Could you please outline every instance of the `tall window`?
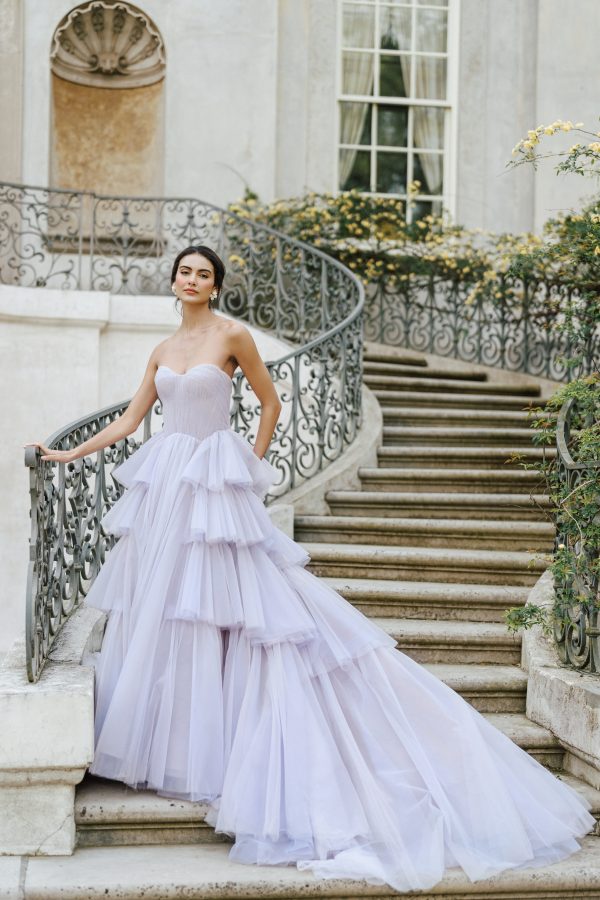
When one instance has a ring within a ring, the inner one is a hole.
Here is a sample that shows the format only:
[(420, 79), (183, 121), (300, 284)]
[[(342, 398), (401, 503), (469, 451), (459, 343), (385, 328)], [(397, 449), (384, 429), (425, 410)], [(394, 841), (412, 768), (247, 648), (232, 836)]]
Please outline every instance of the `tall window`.
[(341, 0), (341, 71), (340, 75), (338, 188), (345, 191), (354, 188), (376, 194), (390, 194), (407, 199), (409, 185), (417, 180), (421, 184), (406, 211), (410, 220), (441, 211), (447, 179), (447, 149), (449, 126), (448, 75), (448, 18), (453, 0)]

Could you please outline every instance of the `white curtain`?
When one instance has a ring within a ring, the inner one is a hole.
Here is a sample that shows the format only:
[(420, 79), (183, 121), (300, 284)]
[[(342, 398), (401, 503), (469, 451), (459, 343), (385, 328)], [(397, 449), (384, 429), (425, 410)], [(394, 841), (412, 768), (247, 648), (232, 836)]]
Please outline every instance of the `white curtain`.
[[(421, 99), (444, 99), (446, 95), (446, 69), (442, 57), (418, 56), (414, 56), (415, 73), (414, 96)], [(415, 145), (422, 148), (443, 149), (444, 143), (444, 115), (435, 108), (414, 106), (413, 111), (413, 129)], [(443, 154), (421, 152), (418, 157), (427, 183), (423, 193), (437, 193), (442, 182), (443, 168)], [(441, 18), (431, 22), (430, 28), (425, 17), (421, 21), (421, 28), (427, 28), (427, 51), (445, 53), (447, 44), (445, 22), (443, 28)], [(407, 93), (410, 93), (411, 77), (411, 56), (400, 56), (400, 63)], [(418, 11), (418, 16), (425, 16), (425, 10)]]
[[(374, 73), (374, 53), (345, 53), (343, 57), (343, 90), (345, 94), (368, 95), (372, 93)], [(344, 31), (349, 37), (346, 42), (351, 46), (374, 48), (374, 20), (372, 8), (358, 7), (347, 7), (344, 11)], [(358, 144), (369, 109), (369, 103), (344, 103), (342, 110), (341, 143)], [(340, 156), (339, 184), (343, 187), (352, 170), (357, 152), (355, 149), (342, 149)]]

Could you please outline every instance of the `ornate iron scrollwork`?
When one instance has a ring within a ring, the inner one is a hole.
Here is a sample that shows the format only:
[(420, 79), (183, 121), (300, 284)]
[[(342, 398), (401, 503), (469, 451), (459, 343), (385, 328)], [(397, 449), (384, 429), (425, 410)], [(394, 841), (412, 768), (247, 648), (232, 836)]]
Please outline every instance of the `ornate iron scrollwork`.
[(572, 515), (560, 505), (556, 516), (557, 532), (555, 542), (555, 552), (566, 553), (577, 563), (563, 570), (564, 574), (555, 578), (558, 615), (555, 619), (554, 636), (561, 659), (573, 667), (594, 672), (600, 672), (600, 546), (586, 537), (586, 525), (600, 525), (600, 493), (596, 487), (600, 473), (600, 460), (575, 460), (572, 454), (577, 452), (573, 434), (578, 412), (576, 399), (571, 398), (562, 406), (557, 423), (557, 476), (562, 497), (571, 498), (578, 493), (589, 493), (592, 485), (592, 497), (581, 503), (591, 518), (590, 522), (583, 521), (574, 529)]
[(566, 380), (591, 371), (600, 351), (600, 327), (591, 336), (586, 356), (575, 370), (564, 365), (572, 355), (568, 334), (553, 327), (557, 316), (577, 316), (578, 289), (572, 285), (525, 278), (501, 277), (493, 295), (480, 293), (471, 303), (472, 282), (411, 274), (404, 282), (385, 277), (372, 282), (367, 289), (367, 301), (365, 309), (365, 338), (372, 340), (479, 364), (523, 372), (556, 380)]

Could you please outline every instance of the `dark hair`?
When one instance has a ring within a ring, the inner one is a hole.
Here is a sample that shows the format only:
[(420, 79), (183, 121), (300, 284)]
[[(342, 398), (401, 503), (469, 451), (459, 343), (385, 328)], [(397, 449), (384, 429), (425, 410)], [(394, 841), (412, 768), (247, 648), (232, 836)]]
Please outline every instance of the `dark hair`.
[[(174, 261), (171, 274), (171, 286), (175, 282), (176, 276), (181, 259), (186, 256), (195, 253), (201, 254), (211, 262), (213, 266), (215, 287), (220, 295), (226, 270), (223, 262), (216, 252), (209, 247), (202, 245), (192, 245), (179, 252)], [(209, 308), (213, 309), (218, 300), (218, 296), (216, 301), (209, 300)]]

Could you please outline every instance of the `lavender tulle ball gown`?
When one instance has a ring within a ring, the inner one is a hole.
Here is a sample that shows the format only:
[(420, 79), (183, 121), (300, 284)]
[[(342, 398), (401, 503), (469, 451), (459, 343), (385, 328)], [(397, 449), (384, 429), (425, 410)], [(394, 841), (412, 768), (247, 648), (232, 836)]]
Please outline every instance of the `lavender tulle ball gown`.
[(262, 498), (279, 475), (230, 425), (231, 378), (213, 364), (200, 364), (181, 374), (160, 365), (155, 382), (163, 405), (164, 427), (114, 471), (127, 490), (102, 519), (105, 530), (120, 537), (93, 584), (85, 603), (109, 612), (102, 649), (96, 660), (96, 748), (91, 773), (172, 796), (211, 803), (207, 821), (218, 831), (236, 837), (229, 858), (240, 863), (294, 864), (319, 876), (385, 882), (397, 890), (426, 889), (440, 880), (446, 867), (460, 866), (473, 881), (506, 869), (554, 862), (576, 851), (595, 822), (580, 798), (495, 728), (457, 694), (396, 648), (394, 640), (305, 567), (308, 554), (271, 522)]

